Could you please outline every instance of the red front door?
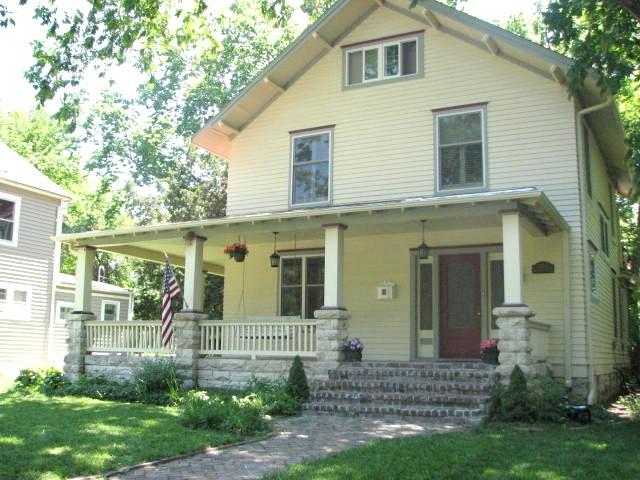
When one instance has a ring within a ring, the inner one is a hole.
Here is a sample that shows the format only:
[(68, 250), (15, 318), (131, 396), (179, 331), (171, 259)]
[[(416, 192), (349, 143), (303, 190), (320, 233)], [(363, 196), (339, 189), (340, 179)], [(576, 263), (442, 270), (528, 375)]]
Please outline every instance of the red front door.
[(458, 255), (443, 255), (439, 257), (440, 311), (440, 357), (449, 358), (479, 358), (481, 336), (480, 265), (480, 254), (460, 254)]

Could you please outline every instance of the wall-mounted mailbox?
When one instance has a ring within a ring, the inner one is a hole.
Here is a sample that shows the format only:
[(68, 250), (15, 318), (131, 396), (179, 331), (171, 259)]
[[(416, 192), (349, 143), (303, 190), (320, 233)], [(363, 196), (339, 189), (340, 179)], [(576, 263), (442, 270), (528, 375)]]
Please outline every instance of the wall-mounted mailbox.
[(395, 298), (395, 289), (396, 285), (392, 282), (381, 282), (377, 287), (377, 299), (382, 300), (387, 300)]

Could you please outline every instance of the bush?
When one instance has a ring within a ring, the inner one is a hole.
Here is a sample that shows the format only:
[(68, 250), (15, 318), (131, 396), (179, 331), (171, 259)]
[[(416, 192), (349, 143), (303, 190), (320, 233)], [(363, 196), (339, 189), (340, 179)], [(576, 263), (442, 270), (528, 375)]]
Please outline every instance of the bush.
[(12, 386), (12, 390), (17, 391), (34, 391), (38, 390), (41, 386), (43, 381), (43, 377), (41, 371), (32, 369), (21, 369), (19, 374), (14, 381)]
[(158, 359), (148, 359), (143, 361), (141, 365), (134, 373), (134, 381), (135, 387), (141, 401), (146, 403), (161, 404), (166, 404), (170, 402), (170, 398), (179, 388), (179, 381), (175, 364), (172, 360)]
[(135, 402), (139, 400), (139, 394), (134, 384), (128, 382), (120, 383), (109, 380), (103, 377), (90, 377), (83, 375), (74, 383), (62, 387), (59, 391), (60, 395), (83, 396), (103, 400), (108, 400), (128, 402)]
[(61, 392), (63, 388), (69, 385), (69, 381), (65, 380), (62, 372), (54, 367), (50, 367), (42, 373), (42, 382), (40, 387), (40, 391), (44, 394), (50, 396), (55, 395)]
[(286, 387), (290, 396), (302, 403), (307, 401), (310, 397), (310, 393), (306, 375), (302, 361), (300, 357), (296, 354), (290, 369)]
[(264, 414), (264, 406), (261, 400), (254, 394), (252, 394), (242, 398), (234, 397), (230, 403), (227, 417), (223, 423), (224, 430), (242, 435), (250, 435), (258, 432), (265, 431), (268, 429)]
[(629, 411), (631, 417), (635, 419), (640, 417), (640, 394), (632, 394), (621, 398), (621, 402)]
[(510, 422), (557, 422), (565, 420), (565, 393), (563, 388), (550, 377), (537, 377), (528, 382), (521, 369), (516, 365), (510, 377), (510, 383), (508, 388), (501, 384), (496, 385), (492, 393), (490, 415), (491, 420)]
[(248, 387), (245, 392), (247, 394), (253, 393), (262, 401), (266, 414), (271, 415), (293, 416), (299, 414), (303, 404), (296, 398), (290, 395), (287, 388), (287, 384), (281, 381), (275, 381), (260, 379), (253, 377), (250, 381)]

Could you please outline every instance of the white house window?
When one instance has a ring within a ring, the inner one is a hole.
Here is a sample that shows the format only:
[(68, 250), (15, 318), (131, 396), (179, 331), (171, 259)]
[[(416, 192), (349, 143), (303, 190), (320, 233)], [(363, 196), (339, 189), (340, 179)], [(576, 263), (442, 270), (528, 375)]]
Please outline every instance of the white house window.
[(436, 113), (437, 162), (439, 190), (454, 190), (483, 188), (485, 184), (485, 160), (484, 109), (451, 112)]
[(400, 38), (368, 42), (363, 46), (354, 46), (346, 49), (345, 60), (347, 64), (345, 69), (346, 73), (346, 86), (351, 86), (413, 75), (418, 73), (419, 56), (418, 37), (405, 37)]
[(17, 245), (18, 224), (20, 204), (20, 198), (16, 196), (0, 192), (0, 245), (4, 245), (13, 246)]
[(101, 316), (101, 321), (119, 321), (120, 302), (116, 301), (104, 300), (102, 301)]
[(11, 319), (22, 319), (27, 320), (30, 318), (31, 296), (31, 291), (29, 287), (9, 284), (0, 285), (0, 318)]
[(605, 215), (604, 215), (601, 210), (600, 215), (600, 236), (601, 248), (603, 252), (608, 256), (610, 251), (609, 246), (609, 228), (607, 219)]
[(595, 252), (592, 251), (590, 255), (589, 261), (590, 283), (591, 293), (592, 299), (597, 300), (599, 295), (598, 294), (597, 269), (596, 271), (596, 257)]
[(56, 312), (55, 323), (65, 323), (69, 318), (74, 309), (74, 305), (73, 302), (63, 301), (56, 301)]
[(330, 193), (330, 167), (332, 151), (332, 130), (324, 130), (292, 135), (292, 182), (291, 203), (295, 205), (315, 204), (328, 203)]
[(299, 316), (303, 318), (314, 318), (314, 312), (322, 307), (324, 300), (324, 256), (310, 255), (308, 256), (283, 257), (281, 261), (280, 276), (280, 314), (284, 316)]

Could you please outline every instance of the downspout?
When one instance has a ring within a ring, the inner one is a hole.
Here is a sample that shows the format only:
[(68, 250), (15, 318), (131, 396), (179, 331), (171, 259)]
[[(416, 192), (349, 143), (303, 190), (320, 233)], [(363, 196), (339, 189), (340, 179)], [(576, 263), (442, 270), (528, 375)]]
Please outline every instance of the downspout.
[[(587, 234), (586, 211), (586, 195), (587, 188), (585, 174), (585, 164), (587, 160), (584, 156), (584, 131), (583, 118), (590, 114), (603, 109), (613, 104), (614, 97), (610, 96), (607, 100), (599, 104), (579, 110), (576, 115), (577, 139), (578, 142), (579, 174), (581, 190), (581, 212), (582, 234), (583, 266), (589, 266), (589, 248)], [(591, 296), (590, 282), (586, 281), (588, 276), (584, 275), (585, 307), (585, 325), (587, 366), (588, 374), (588, 392), (587, 403), (592, 406), (598, 399), (598, 394), (596, 382), (592, 337)], [(585, 267), (582, 271), (586, 271)]]

